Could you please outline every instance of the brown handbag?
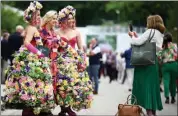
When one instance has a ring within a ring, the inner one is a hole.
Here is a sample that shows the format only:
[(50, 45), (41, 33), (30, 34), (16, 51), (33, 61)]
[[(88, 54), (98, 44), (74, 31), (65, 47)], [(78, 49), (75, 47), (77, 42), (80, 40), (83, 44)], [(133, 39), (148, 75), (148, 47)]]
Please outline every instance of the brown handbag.
[[(119, 104), (118, 109), (118, 113), (117, 111), (116, 116), (141, 116), (143, 114), (144, 116), (144, 114), (141, 107), (139, 105), (135, 105), (137, 104), (137, 100), (135, 96), (131, 94), (127, 97), (127, 102), (124, 104)], [(134, 99), (134, 103), (132, 105), (127, 103), (132, 99)], [(128, 98), (131, 96), (135, 97), (133, 98)]]

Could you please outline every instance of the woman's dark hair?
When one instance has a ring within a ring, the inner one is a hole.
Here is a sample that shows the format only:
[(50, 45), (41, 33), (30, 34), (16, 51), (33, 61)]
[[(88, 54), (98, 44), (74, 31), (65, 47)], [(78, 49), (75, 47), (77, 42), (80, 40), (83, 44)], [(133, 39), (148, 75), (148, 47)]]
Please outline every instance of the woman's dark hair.
[(168, 32), (166, 34), (165, 32), (163, 39), (164, 39), (163, 42), (163, 48), (167, 49), (168, 47), (168, 43), (172, 42), (172, 34)]

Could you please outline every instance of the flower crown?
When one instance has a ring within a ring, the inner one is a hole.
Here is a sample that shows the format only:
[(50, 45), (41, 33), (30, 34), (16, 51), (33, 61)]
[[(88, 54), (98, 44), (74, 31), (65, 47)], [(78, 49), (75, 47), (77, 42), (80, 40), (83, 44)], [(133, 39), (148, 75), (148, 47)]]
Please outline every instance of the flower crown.
[(75, 17), (76, 12), (76, 8), (75, 10), (72, 6), (68, 5), (68, 6), (64, 8), (60, 11), (59, 12), (58, 16), (59, 14), (59, 21), (62, 21), (67, 19), (68, 17), (70, 19)]
[(36, 11), (42, 9), (43, 5), (42, 7), (42, 3), (41, 5), (38, 1), (33, 1), (35, 2), (31, 2), (29, 6), (25, 11), (24, 15), (24, 19), (27, 23), (28, 22), (32, 19), (32, 14)]
[(67, 19), (70, 12), (68, 9), (64, 8), (60, 11), (59, 12), (58, 17), (59, 15), (59, 21), (63, 21)]
[[(65, 8), (68, 9), (70, 12), (69, 15), (72, 15), (72, 17), (71, 18), (74, 18), (76, 14), (76, 9), (73, 7), (69, 5)], [(70, 17), (69, 18), (70, 18)]]

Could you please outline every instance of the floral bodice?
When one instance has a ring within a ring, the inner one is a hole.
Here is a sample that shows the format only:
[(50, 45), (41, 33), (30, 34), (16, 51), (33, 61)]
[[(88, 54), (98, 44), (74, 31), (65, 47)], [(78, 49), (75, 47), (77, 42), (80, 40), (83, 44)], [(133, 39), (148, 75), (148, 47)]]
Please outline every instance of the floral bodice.
[(162, 61), (160, 62), (166, 63), (167, 62), (176, 61), (178, 59), (177, 52), (178, 52), (177, 49), (177, 45), (172, 43), (169, 43), (168, 46), (168, 48), (166, 49), (163, 48), (157, 55), (158, 55), (158, 58)]
[(62, 40), (68, 43), (71, 47), (75, 49), (76, 41), (77, 43), (76, 37), (74, 37), (69, 40), (64, 37), (61, 37)]

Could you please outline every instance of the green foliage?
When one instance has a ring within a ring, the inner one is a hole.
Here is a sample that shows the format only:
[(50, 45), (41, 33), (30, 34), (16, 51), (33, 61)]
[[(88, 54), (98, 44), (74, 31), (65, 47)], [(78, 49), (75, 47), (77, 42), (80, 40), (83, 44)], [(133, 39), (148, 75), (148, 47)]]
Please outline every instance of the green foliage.
[[(178, 24), (176, 24), (178, 19), (177, 10), (178, 12), (178, 2), (176, 1), (123, 1), (39, 1), (42, 3), (43, 7), (42, 11), (41, 9), (41, 14), (43, 17), (45, 13), (50, 10), (56, 10), (58, 11), (65, 7), (65, 6), (70, 5), (74, 6), (77, 10), (76, 15), (77, 22), (77, 26), (95, 25), (108, 24), (108, 21), (113, 21), (111, 22), (122, 24), (120, 23), (125, 23), (132, 22), (134, 26), (146, 26), (146, 21), (147, 17), (151, 14), (157, 14), (161, 15), (168, 30), (168, 31), (172, 31), (172, 30), (175, 25), (178, 27)], [(19, 20), (18, 16), (14, 16), (15, 14), (17, 15), (17, 13), (8, 13), (4, 11), (2, 11), (2, 28), (6, 27), (11, 30), (17, 22), (20, 22), (20, 24), (25, 21)], [(5, 4), (24, 10), (28, 7), (29, 3), (29, 1), (4, 1), (1, 3)], [(14, 18), (9, 18), (9, 17), (13, 17)]]
[(25, 26), (25, 22), (23, 21), (23, 17), (18, 14), (20, 13), (12, 11), (9, 9), (4, 8), (3, 4), (2, 6), (1, 11), (1, 29), (4, 30), (5, 30), (11, 33), (15, 31), (15, 27), (20, 24), (21, 25)]

